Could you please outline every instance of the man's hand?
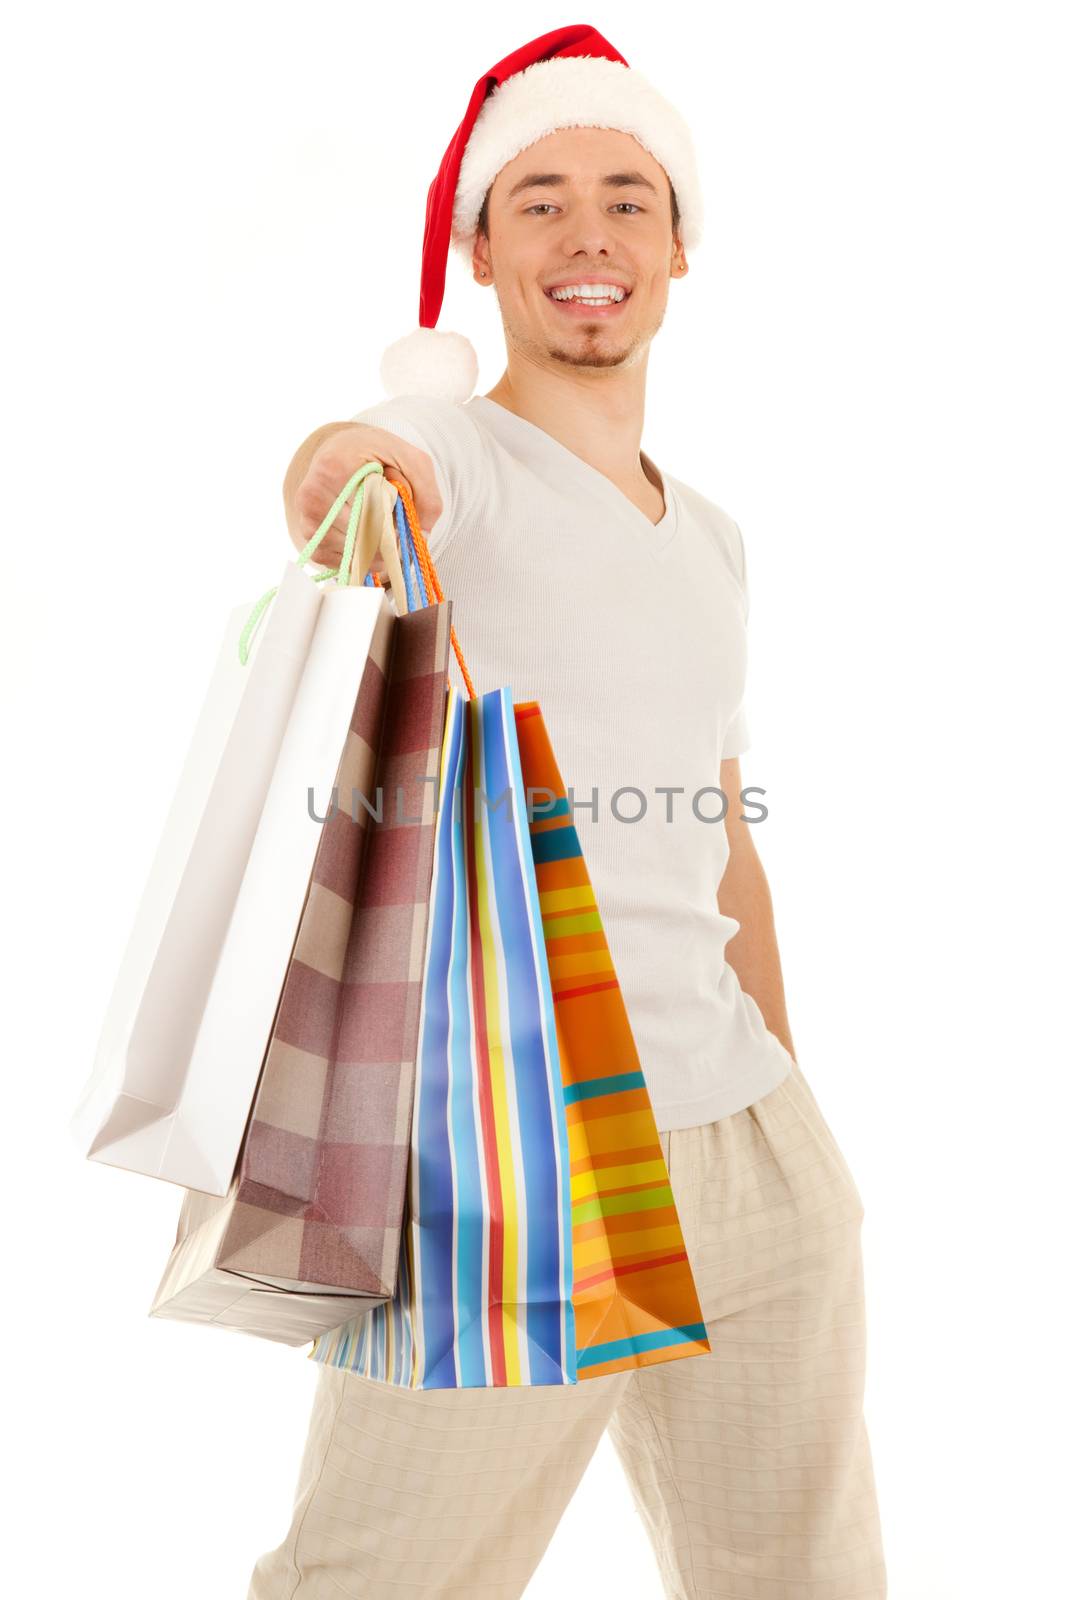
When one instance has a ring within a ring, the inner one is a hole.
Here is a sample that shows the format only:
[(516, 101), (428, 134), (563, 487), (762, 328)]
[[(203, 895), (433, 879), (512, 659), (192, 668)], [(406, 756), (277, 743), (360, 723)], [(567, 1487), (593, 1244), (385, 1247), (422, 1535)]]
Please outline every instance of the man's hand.
[[(427, 534), (442, 513), (442, 503), (430, 457), (422, 450), (385, 430), (358, 423), (333, 423), (317, 429), (299, 448), (286, 473), (283, 489), (287, 525), (294, 544), (301, 550), (316, 532), (339, 493), (359, 467), (369, 461), (381, 462), (388, 482), (402, 484), (411, 492), (422, 531)], [(323, 566), (336, 567), (340, 564), (351, 507), (351, 496), (310, 557)], [(370, 571), (383, 571), (382, 558), (375, 556)]]

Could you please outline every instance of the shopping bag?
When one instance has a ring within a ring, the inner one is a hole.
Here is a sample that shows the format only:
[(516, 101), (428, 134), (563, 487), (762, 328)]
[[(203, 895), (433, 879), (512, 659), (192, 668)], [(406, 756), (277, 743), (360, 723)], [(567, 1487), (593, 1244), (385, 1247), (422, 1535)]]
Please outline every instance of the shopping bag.
[[(303, 800), (307, 788), (327, 789), (333, 781), (384, 598), (380, 588), (322, 583), (333, 571), (312, 579), (302, 569), (307, 553), (287, 565), (274, 599), (267, 626), (249, 635), (248, 605), (233, 612), (112, 995), (89, 1080), (69, 1124), (86, 1157), (219, 1195), (227, 1194), (307, 889), (321, 826)], [(374, 555), (363, 547), (382, 518), (365, 516), (384, 495), (396, 497), (375, 463), (355, 473), (328, 514), (331, 522), (354, 489), (350, 530), (365, 571)]]
[[(652, 1109), (567, 797), (536, 702), (514, 703), (509, 687), (465, 700), (450, 688), (443, 749), (406, 1211), (397, 1290), (392, 1299), (316, 1338), (308, 1357), (404, 1387), (437, 1388), (560, 1384), (711, 1351)], [(418, 551), (440, 593), (423, 540)], [(527, 791), (542, 792), (542, 810), (527, 803)]]
[(567, 1117), (573, 1262), (572, 1294), (579, 1379), (711, 1351), (649, 1095), (567, 794), (553, 754), (544, 718), (536, 702), (519, 702), (514, 709), (524, 789), (531, 798), (531, 840), (552, 997)]
[(406, 1186), (414, 1069), (433, 850), (435, 793), (446, 705), (450, 602), (398, 616), (387, 606), (379, 616), (310, 886), (233, 1184), (226, 1199), (187, 1190), (172, 1252), (149, 1315), (208, 1323), (287, 1343), (299, 1343), (394, 1293)]

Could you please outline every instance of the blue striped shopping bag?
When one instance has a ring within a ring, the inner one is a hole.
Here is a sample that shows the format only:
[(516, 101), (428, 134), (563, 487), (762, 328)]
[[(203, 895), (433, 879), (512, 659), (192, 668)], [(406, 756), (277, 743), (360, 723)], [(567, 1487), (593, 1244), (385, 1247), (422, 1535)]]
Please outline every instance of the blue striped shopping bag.
[(421, 1023), (417, 1053), (407, 1211), (394, 1299), (317, 1338), (309, 1356), (391, 1383), (420, 1389), (576, 1383), (571, 1210), (566, 1112), (511, 689), (505, 687), (468, 702), (450, 688), (443, 741)]

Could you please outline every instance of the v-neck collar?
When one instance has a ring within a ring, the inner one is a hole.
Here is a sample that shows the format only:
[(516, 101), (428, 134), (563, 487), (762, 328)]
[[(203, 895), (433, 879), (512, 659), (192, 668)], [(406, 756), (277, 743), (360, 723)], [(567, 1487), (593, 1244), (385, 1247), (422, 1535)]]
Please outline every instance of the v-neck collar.
[(665, 503), (664, 516), (654, 524), (606, 474), (595, 468), (542, 428), (504, 407), (486, 395), (475, 395), (466, 404), (492, 408), (493, 420), (501, 419), (505, 427), (512, 426), (529, 437), (533, 436), (549, 453), (560, 452), (568, 458), (568, 463), (587, 474), (616, 499), (620, 505), (638, 524), (655, 549), (661, 549), (672, 539), (678, 528), (678, 501), (673, 485), (667, 475), (642, 451), (641, 456), (644, 463), (651, 467), (660, 480)]

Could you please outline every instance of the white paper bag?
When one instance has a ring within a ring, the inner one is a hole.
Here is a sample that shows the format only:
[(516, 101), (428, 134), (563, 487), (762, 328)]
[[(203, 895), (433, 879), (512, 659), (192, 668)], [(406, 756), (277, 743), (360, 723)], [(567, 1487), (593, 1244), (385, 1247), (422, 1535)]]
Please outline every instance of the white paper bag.
[[(252, 603), (234, 609), (113, 992), (90, 1079), (69, 1124), (86, 1157), (220, 1196), (229, 1189), (311, 875), (314, 857), (384, 595), (378, 586), (318, 584), (293, 562), (287, 564), (265, 625), (254, 635), (249, 660), (242, 666), (236, 649)], [(374, 477), (365, 480), (365, 517), (390, 511), (396, 489)], [(318, 821), (309, 812), (310, 788)]]

